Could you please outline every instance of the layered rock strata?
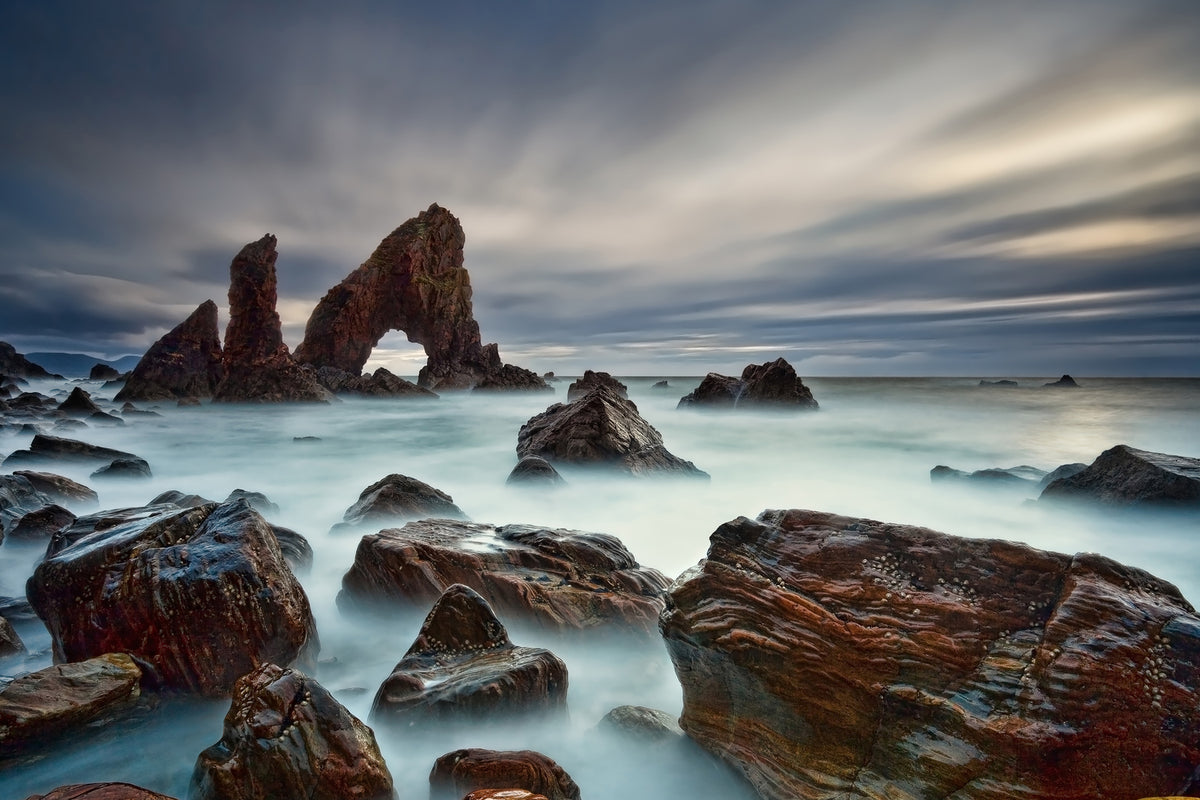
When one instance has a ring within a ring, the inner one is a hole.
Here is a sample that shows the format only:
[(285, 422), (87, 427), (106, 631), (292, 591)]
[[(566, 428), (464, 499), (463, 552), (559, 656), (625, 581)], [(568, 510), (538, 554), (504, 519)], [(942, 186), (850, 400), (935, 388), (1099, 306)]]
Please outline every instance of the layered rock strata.
[(219, 335), (217, 305), (210, 299), (200, 305), (182, 322), (154, 343), (141, 358), (114, 399), (119, 402), (174, 400), (186, 398), (211, 398), (224, 376), (224, 364)]
[(554, 464), (569, 464), (610, 469), (640, 476), (660, 474), (707, 478), (707, 474), (690, 462), (676, 456), (666, 449), (661, 434), (641, 416), (636, 405), (609, 386), (599, 386), (573, 402), (553, 405), (527, 421), (518, 432), (517, 453), (519, 457), (538, 456)]
[(362, 537), (353, 564), (343, 579), (339, 605), (351, 608), (384, 609), (428, 607), (451, 585), (463, 584), (477, 591), (505, 618), (556, 631), (583, 630), (606, 626), (643, 633), (653, 633), (668, 581), (659, 571), (640, 565), (618, 539), (610, 535), (523, 525), (494, 526), (448, 520), (423, 520)]
[(109, 782), (105, 783), (73, 784), (57, 787), (46, 794), (29, 796), (26, 800), (177, 800), (172, 797), (126, 783)]
[(431, 720), (469, 717), (493, 719), (502, 716), (564, 711), (568, 681), (566, 666), (558, 657), (545, 649), (515, 646), (487, 601), (467, 586), (453, 585), (443, 593), (427, 616), (414, 643), (376, 693), (370, 717), (376, 721), (409, 725)]
[(915, 527), (796, 510), (763, 512), (756, 522), (742, 517), (714, 531), (707, 559), (673, 584), (661, 627), (685, 693), (681, 726), (693, 739), (740, 770), (763, 798), (956, 798), (1126, 798), (1197, 791), (1200, 762), (1200, 619), (1173, 586), (1139, 570), (1090, 554), (1066, 556), (1003, 541), (962, 539)]
[(266, 662), (240, 679), (235, 685), (221, 740), (198, 756), (188, 796), (190, 800), (267, 800), (286, 797), (313, 800), (394, 800), (393, 781), (371, 730), (338, 702), (320, 683), (301, 673)]
[(236, 680), (262, 662), (287, 663), (317, 650), (315, 626), (306, 595), (289, 568), (271, 526), (243, 501), (183, 510), (168, 505), (85, 517), (54, 535), (27, 588), (29, 601), (48, 627), (57, 661), (75, 661), (107, 652), (129, 652), (149, 671), (148, 679), (160, 686), (214, 696), (227, 695)]
[[(453, 751), (438, 758), (429, 776), (431, 800), (460, 800), (463, 796), (484, 790), (517, 789), (552, 800), (580, 800), (580, 789), (566, 771), (552, 759), (536, 751), (500, 751), (477, 748), (467, 748)], [(506, 795), (492, 794), (487, 797), (500, 798)]]

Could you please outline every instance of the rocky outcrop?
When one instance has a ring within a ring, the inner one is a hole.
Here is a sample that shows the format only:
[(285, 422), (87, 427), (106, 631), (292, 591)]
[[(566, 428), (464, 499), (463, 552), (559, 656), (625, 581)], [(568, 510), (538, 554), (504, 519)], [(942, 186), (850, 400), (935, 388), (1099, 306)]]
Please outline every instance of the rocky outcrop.
[(4, 460), (3, 465), (7, 467), (24, 464), (43, 464), (66, 463), (89, 464), (109, 464), (116, 460), (142, 460), (132, 453), (95, 445), (77, 440), (40, 434), (36, 434), (28, 449), (15, 451)]
[(663, 474), (707, 478), (707, 474), (690, 462), (673, 455), (665, 448), (661, 434), (641, 416), (635, 404), (607, 387), (599, 387), (572, 403), (552, 405), (544, 412), (529, 419), (518, 433), (517, 453), (519, 457), (538, 456), (554, 464), (570, 464), (611, 469), (637, 475)]
[[(519, 789), (545, 797), (549, 800), (580, 800), (580, 789), (563, 768), (552, 759), (535, 751), (500, 751), (477, 748), (454, 750), (438, 758), (430, 774), (430, 800), (459, 800), (465, 795), (486, 789)], [(496, 798), (504, 795), (489, 795)]]
[(1140, 450), (1124, 445), (1117, 445), (1103, 453), (1084, 470), (1052, 482), (1043, 489), (1040, 499), (1083, 501), (1111, 507), (1146, 507), (1200, 511), (1200, 459)]
[(226, 330), (223, 354), (224, 376), (214, 392), (213, 400), (227, 402), (254, 402), (327, 401), (330, 393), (319, 384), (313, 371), (304, 369), (293, 359), (282, 337), (281, 323), (277, 310), (276, 237), (268, 234), (259, 240), (246, 245), (231, 263), (229, 296), (230, 318)]
[(26, 514), (51, 505), (52, 501), (48, 496), (37, 490), (26, 477), (15, 475), (0, 475), (0, 541), (3, 541), (5, 532), (11, 529)]
[(296, 350), (297, 361), (317, 367), (332, 367), (358, 376), (379, 339), (390, 330), (402, 330), (410, 341), (422, 344), (429, 359), (419, 376), (419, 385), (431, 389), (466, 389), (499, 372), (503, 367), (495, 344), (482, 346), (479, 327), (473, 315), (470, 278), (463, 264), (464, 232), (457, 218), (436, 203), (386, 236), (369, 258), (321, 299), (307, 323), (304, 340)]
[(69, 416), (76, 417), (87, 417), (98, 413), (102, 413), (100, 408), (92, 401), (90, 394), (77, 385), (72, 390), (66, 399), (58, 405), (57, 410)]
[(978, 385), (982, 387), (988, 387), (1009, 388), (1018, 387), (1019, 383), (1016, 381), (1005, 379), (997, 380), (993, 381), (984, 379), (986, 380), (980, 380)]
[(299, 672), (268, 663), (260, 666), (236, 682), (221, 740), (198, 756), (188, 796), (190, 800), (268, 800), (272, 798), (305, 798), (309, 800), (343, 800), (350, 797), (365, 800), (393, 800), (393, 781), (371, 730), (345, 708), (318, 682)]
[(622, 398), (628, 398), (626, 385), (622, 383), (607, 372), (594, 372), (590, 370), (586, 370), (583, 376), (570, 384), (567, 393), (567, 402), (572, 402), (584, 396), (595, 389), (602, 387), (606, 387)]
[(0, 693), (0, 756), (52, 741), (61, 735), (75, 731), (100, 718), (110, 718), (128, 710), (140, 695), (141, 670), (128, 655), (110, 653), (75, 663), (60, 664), (18, 677)]
[(98, 363), (93, 366), (89, 372), (89, 380), (108, 381), (114, 381), (121, 379), (121, 373), (110, 365), (102, 363)]
[(212, 397), (224, 375), (223, 356), (219, 337), (217, 305), (211, 300), (206, 300), (182, 322), (154, 343), (142, 357), (114, 399), (119, 402), (128, 401), (149, 401), (208, 398)]
[(466, 519), (466, 515), (454, 504), (451, 496), (423, 482), (405, 475), (391, 474), (364, 489), (357, 500), (344, 514), (343, 521), (334, 527), (335, 532), (367, 525), (395, 524), (406, 521), (431, 517), (457, 519)]
[(511, 485), (528, 486), (560, 486), (565, 484), (564, 480), (551, 463), (542, 457), (529, 455), (522, 458), (509, 474), (506, 483)]
[(920, 528), (797, 510), (763, 512), (756, 522), (742, 517), (715, 530), (706, 559), (673, 584), (661, 627), (685, 693), (681, 725), (690, 737), (740, 770), (763, 798), (950, 798), (1124, 798), (1195, 791), (1200, 757), (1200, 618), (1171, 584), (1093, 554), (1065, 556), (1006, 541), (963, 539)]
[(370, 375), (354, 375), (332, 367), (321, 367), (316, 374), (321, 384), (334, 393), (359, 395), (370, 397), (414, 397), (432, 399), (438, 398), (437, 394), (395, 375), (383, 367), (378, 368)]
[(663, 711), (642, 706), (624, 705), (612, 709), (600, 720), (599, 728), (643, 744), (653, 744), (677, 742), (685, 736), (676, 718)]
[(32, 795), (25, 800), (176, 800), (175, 798), (133, 785), (125, 783), (92, 783), (61, 786), (44, 795)]
[(555, 631), (583, 630), (607, 626), (651, 634), (663, 603), (661, 595), (669, 581), (655, 569), (640, 566), (619, 540), (610, 535), (523, 525), (494, 526), (447, 520), (424, 520), (362, 537), (353, 564), (343, 579), (340, 606), (383, 609), (428, 607), (451, 585), (464, 584), (479, 592), (503, 617)]
[(0, 375), (19, 378), (45, 379), (62, 377), (49, 372), (39, 365), (28, 360), (9, 343), (0, 341)]
[(510, 364), (502, 364), (499, 368), (493, 369), (477, 381), (471, 389), (476, 392), (501, 391), (536, 391), (553, 392), (553, 388), (542, 378), (532, 371)]
[(467, 586), (453, 585), (441, 595), (426, 618), (416, 640), (379, 689), (372, 704), (372, 721), (410, 725), (432, 720), (469, 717), (494, 719), (503, 716), (564, 711), (568, 681), (565, 663), (545, 649), (515, 646), (487, 601)]
[(138, 659), (156, 685), (214, 696), (227, 695), (237, 678), (264, 662), (287, 663), (316, 651), (315, 625), (306, 595), (286, 563), (271, 526), (243, 501), (180, 510), (170, 505), (92, 515), (55, 534), (27, 586), (29, 600), (51, 633), (56, 660), (73, 661), (112, 651), (127, 652)]
[(115, 459), (107, 465), (98, 469), (90, 474), (90, 478), (107, 480), (116, 479), (137, 479), (152, 478), (152, 473), (148, 463), (143, 459), (134, 457)]
[(0, 616), (0, 659), (2, 659), (26, 652), (25, 646), (19, 635), (9, 620), (5, 616)]
[(1061, 378), (1053, 382), (1043, 384), (1044, 387), (1067, 388), (1076, 388), (1080, 385), (1068, 374), (1064, 374)]
[(25, 514), (9, 529), (4, 534), (5, 540), (10, 543), (33, 543), (44, 546), (54, 533), (74, 522), (76, 517), (72, 512), (56, 504), (52, 504)]
[(1024, 489), (1034, 489), (1048, 473), (1044, 470), (1026, 465), (1004, 468), (994, 467), (968, 472), (943, 465), (939, 465), (930, 470), (930, 477), (932, 482), (952, 481), (950, 482), (966, 481), (978, 486), (985, 486)]
[(44, 494), (52, 501), (74, 507), (84, 507), (98, 504), (98, 496), (95, 491), (84, 485), (63, 476), (52, 473), (21, 470), (13, 471), (13, 475), (27, 479), (34, 488)]
[(778, 410), (817, 409), (818, 405), (811, 392), (797, 375), (793, 367), (783, 357), (774, 361), (758, 365), (747, 365), (739, 379), (710, 372), (694, 391), (680, 400), (678, 407), (733, 408), (752, 408)]

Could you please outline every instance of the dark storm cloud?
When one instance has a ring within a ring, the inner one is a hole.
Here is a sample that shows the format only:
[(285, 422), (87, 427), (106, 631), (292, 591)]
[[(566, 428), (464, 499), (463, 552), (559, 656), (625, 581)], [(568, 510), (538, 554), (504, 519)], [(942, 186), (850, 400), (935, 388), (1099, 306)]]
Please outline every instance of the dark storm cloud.
[(292, 341), (319, 297), (361, 262), (388, 232), (435, 200), (461, 216), (483, 336), (514, 352), (582, 367), (716, 360), (714, 368), (772, 350), (836, 370), (952, 370), (982, 357), (1005, 358), (1041, 338), (1040, 351), (1062, 353), (1103, 340), (1116, 365), (1144, 356), (1160, 370), (1198, 328), (1170, 303), (1195, 294), (1194, 248), (1198, 239), (1200, 9), (1193, 2), (909, 3), (711, 2), (683, 4), (563, 3), (516, 7), (480, 2), (238, 4), (10, 3), (0, 7), (0, 266), (6, 303), (0, 338), (77, 337), (113, 354), (141, 349), (207, 297), (223, 303), (229, 262), (242, 245), (269, 231), (279, 236), (280, 310)]

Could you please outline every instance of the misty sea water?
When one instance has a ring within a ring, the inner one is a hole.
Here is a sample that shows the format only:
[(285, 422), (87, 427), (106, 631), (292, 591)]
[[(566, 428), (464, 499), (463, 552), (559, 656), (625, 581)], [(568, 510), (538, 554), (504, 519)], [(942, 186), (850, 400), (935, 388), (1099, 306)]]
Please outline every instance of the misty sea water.
[[(263, 492), (280, 507), (271, 522), (300, 531), (314, 547), (314, 567), (299, 576), (313, 604), (322, 644), (315, 677), (358, 717), (367, 720), (373, 693), (414, 639), (420, 615), (361, 618), (340, 613), (335, 599), (360, 537), (329, 532), (365, 487), (391, 472), (413, 476), (448, 493), (475, 522), (526, 523), (610, 533), (620, 538), (640, 562), (675, 577), (704, 557), (710, 532), (725, 521), (771, 508), (806, 508), (928, 527), (960, 536), (1008, 539), (1059, 552), (1095, 551), (1175, 583), (1193, 604), (1200, 598), (1200, 532), (1194, 517), (1101, 513), (1039, 505), (1034, 490), (983, 489), (930, 481), (929, 469), (942, 464), (962, 470), (1028, 465), (1048, 470), (1066, 462), (1089, 462), (1113, 444), (1200, 457), (1200, 379), (1081, 379), (1077, 389), (1043, 388), (1051, 377), (1018, 378), (1018, 388), (979, 387), (979, 378), (873, 379), (805, 378), (822, 408), (794, 414), (676, 410), (677, 402), (700, 378), (668, 378), (670, 389), (652, 388), (661, 377), (623, 378), (642, 415), (662, 433), (667, 449), (711, 474), (711, 480), (636, 478), (563, 468), (567, 486), (551, 492), (509, 487), (504, 480), (515, 462), (516, 432), (529, 417), (564, 399), (569, 379), (555, 384), (555, 394), (448, 394), (437, 400), (344, 399), (329, 405), (205, 405), (183, 408), (162, 404), (159, 417), (132, 418), (125, 428), (89, 428), (73, 437), (133, 452), (151, 463), (153, 479), (103, 484), (88, 479), (89, 468), (53, 468), (98, 490), (102, 509), (141, 505), (170, 488), (219, 500), (236, 488)], [(514, 643), (547, 647), (567, 661), (569, 719), (541, 724), (505, 722), (415, 732), (375, 729), (401, 798), (426, 798), (428, 772), (437, 757), (460, 746), (539, 750), (558, 761), (581, 786), (583, 796), (724, 798), (751, 797), (735, 778), (693, 749), (662, 750), (605, 739), (593, 729), (615, 705), (634, 704), (680, 713), (681, 691), (662, 643), (599, 637), (550, 638), (506, 619)], [(124, 780), (183, 799), (198, 752), (219, 740), (226, 701), (166, 700), (147, 721), (112, 728), (27, 761), (0, 766), (0, 798), (20, 798), (67, 783)], [(0, 548), (0, 596), (21, 596), (39, 553), (7, 544)], [(8, 676), (50, 664), (49, 637), (35, 622), (18, 627), (32, 654), (0, 665)], [(0, 455), (28, 446), (31, 436), (1, 433)], [(35, 390), (65, 394), (67, 383), (36, 383)], [(81, 383), (98, 398), (110, 398), (97, 382)]]

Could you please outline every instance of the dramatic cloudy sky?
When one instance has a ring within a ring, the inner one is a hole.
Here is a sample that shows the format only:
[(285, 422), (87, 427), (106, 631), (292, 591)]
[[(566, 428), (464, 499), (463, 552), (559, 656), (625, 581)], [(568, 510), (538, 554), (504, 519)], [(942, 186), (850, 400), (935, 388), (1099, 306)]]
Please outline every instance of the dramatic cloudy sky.
[[(208, 297), (224, 304), (230, 259), (243, 244), (271, 231), (279, 237), (280, 310), (293, 347), (317, 298), (365, 259), (383, 236), (434, 201), (450, 208), (464, 223), (476, 310), (486, 341), (498, 341), (505, 359), (539, 370), (693, 374), (786, 356), (803, 374), (1200, 375), (1200, 2), (1139, 0), (930, 1), (446, 2), (135, 3), (38, 1), (0, 3), (0, 337), (25, 350), (77, 350), (104, 356), (138, 353)], [(397, 336), (380, 343), (412, 360), (414, 347)]]

